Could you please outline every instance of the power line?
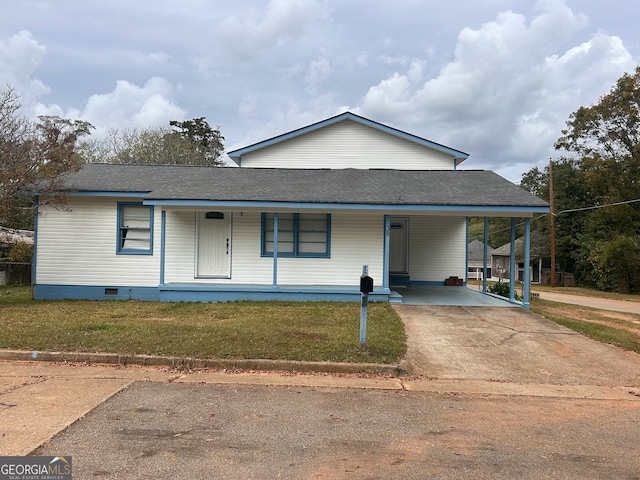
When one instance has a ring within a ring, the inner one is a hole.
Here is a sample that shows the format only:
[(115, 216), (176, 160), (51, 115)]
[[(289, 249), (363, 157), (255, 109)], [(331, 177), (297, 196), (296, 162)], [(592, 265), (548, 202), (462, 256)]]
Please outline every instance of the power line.
[[(512, 229), (509, 225), (508, 227), (497, 230), (491, 230), (490, 229), (489, 234), (493, 234), (498, 233)], [(540, 214), (539, 216), (531, 218), (531, 222), (545, 217), (549, 215), (549, 213), (545, 213), (547, 214)], [(516, 227), (520, 227), (526, 224), (524, 223), (526, 222), (521, 222), (517, 224), (516, 223)]]
[(573, 212), (590, 210), (604, 208), (606, 207), (622, 205), (627, 204), (638, 202), (640, 202), (640, 199), (636, 199), (632, 200), (620, 202), (610, 204), (602, 205), (572, 209), (564, 210), (557, 213), (568, 213)]

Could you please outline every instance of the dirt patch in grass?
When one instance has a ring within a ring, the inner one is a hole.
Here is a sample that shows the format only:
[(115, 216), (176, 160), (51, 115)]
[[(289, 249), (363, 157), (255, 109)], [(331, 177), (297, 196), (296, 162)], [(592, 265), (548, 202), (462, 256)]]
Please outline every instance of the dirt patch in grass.
[(548, 309), (559, 315), (565, 316), (573, 319), (596, 324), (605, 325), (613, 328), (617, 328), (625, 330), (640, 336), (640, 319), (635, 315), (609, 311), (599, 310), (595, 311), (590, 309), (577, 308), (579, 309), (560, 307)]

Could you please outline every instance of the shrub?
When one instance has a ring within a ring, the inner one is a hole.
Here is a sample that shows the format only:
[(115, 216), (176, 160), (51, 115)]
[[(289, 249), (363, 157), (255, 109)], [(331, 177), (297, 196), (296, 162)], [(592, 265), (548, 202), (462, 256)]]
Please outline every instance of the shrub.
[[(499, 281), (489, 287), (489, 291), (494, 294), (505, 297), (506, 298), (510, 298), (510, 283), (503, 282)], [(521, 297), (515, 293), (515, 300), (521, 300)]]
[(9, 261), (14, 262), (22, 262), (31, 263), (33, 255), (33, 250), (32, 246), (24, 242), (17, 242), (9, 251), (7, 257)]

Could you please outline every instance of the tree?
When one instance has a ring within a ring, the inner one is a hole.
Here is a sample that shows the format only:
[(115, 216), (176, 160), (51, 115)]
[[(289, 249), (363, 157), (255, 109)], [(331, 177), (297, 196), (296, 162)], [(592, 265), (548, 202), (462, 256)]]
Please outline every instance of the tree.
[(169, 121), (170, 126), (174, 127), (174, 132), (181, 138), (190, 142), (194, 147), (195, 153), (201, 158), (203, 166), (207, 164), (214, 166), (218, 166), (222, 164), (220, 158), (224, 152), (223, 139), (218, 126), (214, 131), (204, 117), (199, 117), (191, 120), (183, 121)]
[(0, 93), (0, 224), (20, 228), (28, 228), (33, 222), (33, 203), (31, 197), (24, 194), (34, 185), (47, 181), (47, 185), (42, 187), (43, 202), (59, 203), (63, 201), (62, 197), (55, 194), (60, 187), (60, 175), (66, 172), (78, 169), (82, 163), (81, 157), (75, 152), (78, 139), (89, 134), (93, 126), (87, 122), (70, 120), (54, 116), (41, 116), (37, 122), (33, 122), (19, 114), (20, 105), (19, 96), (11, 87)]
[(105, 139), (87, 141), (81, 146), (82, 154), (87, 162), (180, 165), (192, 165), (219, 166), (224, 163), (220, 160), (223, 153), (223, 138), (218, 128), (214, 131), (202, 117), (191, 120), (183, 121), (171, 121), (169, 127), (161, 127), (145, 129), (135, 129), (111, 130)]
[[(561, 159), (553, 161), (556, 238), (556, 258), (565, 270), (574, 272), (579, 283), (605, 290), (640, 291), (640, 270), (637, 264), (640, 227), (640, 186), (640, 66), (631, 74), (624, 74), (609, 93), (600, 98), (598, 103), (589, 107), (581, 107), (571, 114), (554, 147), (563, 152)], [(535, 168), (523, 175), (523, 184), (530, 190), (548, 199), (549, 186), (548, 171), (542, 172)]]

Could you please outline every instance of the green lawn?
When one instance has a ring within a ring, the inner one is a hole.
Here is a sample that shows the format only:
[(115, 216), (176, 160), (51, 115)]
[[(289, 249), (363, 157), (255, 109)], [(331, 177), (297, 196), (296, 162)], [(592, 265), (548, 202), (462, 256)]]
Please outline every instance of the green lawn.
[(615, 345), (626, 350), (634, 351), (640, 354), (640, 315), (632, 314), (621, 314), (582, 306), (542, 300), (534, 300), (531, 305), (531, 310), (555, 322), (600, 342)]
[(397, 364), (406, 352), (405, 334), (401, 321), (388, 303), (369, 303), (367, 345), (361, 350), (359, 342), (360, 303), (356, 302), (241, 302), (219, 303), (178, 303), (123, 301), (31, 301), (29, 287), (0, 287), (0, 348), (35, 350), (115, 353), (124, 355), (141, 354), (180, 356), (207, 359), (218, 358), (241, 359), (278, 359), (312, 361), (363, 362)]

